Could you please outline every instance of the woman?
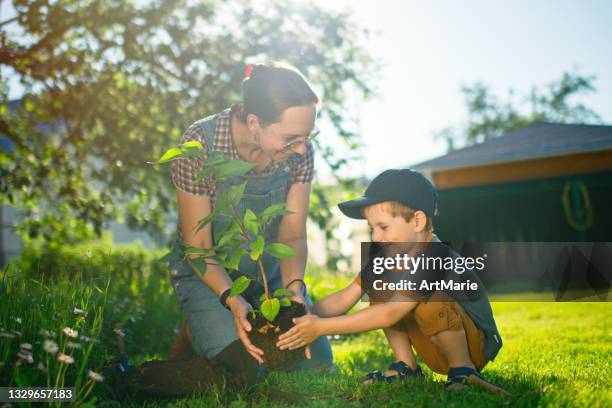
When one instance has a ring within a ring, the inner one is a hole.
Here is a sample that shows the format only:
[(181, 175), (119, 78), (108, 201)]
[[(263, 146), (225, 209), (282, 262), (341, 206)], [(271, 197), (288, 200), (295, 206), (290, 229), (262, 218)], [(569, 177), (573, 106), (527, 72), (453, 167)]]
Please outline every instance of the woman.
[[(213, 245), (219, 221), (215, 220), (197, 233), (193, 227), (214, 208), (215, 200), (224, 188), (247, 181), (246, 190), (239, 206), (243, 209), (249, 208), (257, 214), (272, 204), (284, 202), (287, 210), (294, 212), (268, 228), (267, 238), (291, 246), (298, 255), (283, 260), (267, 257), (263, 259), (271, 290), (285, 286), (296, 293), (296, 301), (310, 304), (303, 280), (307, 257), (306, 222), (308, 212), (310, 188), (314, 173), (312, 139), (318, 98), (300, 72), (291, 66), (276, 63), (265, 65), (248, 66), (242, 88), (242, 103), (193, 123), (181, 138), (181, 143), (197, 139), (207, 149), (224, 153), (228, 158), (245, 160), (256, 165), (247, 175), (231, 178), (218, 187), (204, 181), (194, 185), (192, 181), (201, 168), (201, 163), (194, 163), (184, 159), (173, 162), (172, 178), (177, 190), (179, 220), (177, 240), (189, 246), (204, 248)], [(258, 367), (255, 361), (261, 364), (265, 358), (262, 351), (250, 342), (246, 333), (252, 329), (246, 318), (251, 305), (246, 299), (258, 299), (263, 292), (261, 286), (252, 284), (243, 296), (230, 297), (222, 296), (231, 286), (232, 281), (227, 272), (219, 265), (210, 265), (202, 278), (185, 260), (170, 263), (171, 280), (188, 322), (193, 348), (200, 355), (216, 360), (229, 369), (258, 373)], [(326, 338), (319, 338), (306, 353), (307, 360), (299, 368), (314, 368), (332, 364), (331, 348)], [(247, 257), (242, 257), (239, 273), (258, 277), (256, 264)], [(219, 301), (220, 297), (227, 300), (225, 306)], [(247, 351), (253, 358), (243, 358)]]

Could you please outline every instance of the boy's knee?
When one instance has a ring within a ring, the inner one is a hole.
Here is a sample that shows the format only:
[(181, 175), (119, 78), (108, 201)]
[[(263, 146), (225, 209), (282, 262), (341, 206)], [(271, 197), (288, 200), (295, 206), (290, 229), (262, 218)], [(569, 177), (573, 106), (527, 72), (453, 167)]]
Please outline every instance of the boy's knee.
[(450, 330), (463, 330), (463, 323), (461, 318), (453, 308), (452, 302), (430, 301), (432, 302), (422, 302), (414, 309), (414, 317), (417, 324), (423, 333), (427, 336), (433, 336), (443, 331)]

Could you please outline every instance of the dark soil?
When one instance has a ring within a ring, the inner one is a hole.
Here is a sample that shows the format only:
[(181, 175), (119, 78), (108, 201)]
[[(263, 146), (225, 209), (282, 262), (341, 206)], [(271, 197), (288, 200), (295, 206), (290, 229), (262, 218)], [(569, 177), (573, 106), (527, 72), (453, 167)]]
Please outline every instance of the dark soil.
[(224, 377), (219, 374), (219, 368), (214, 366), (208, 359), (198, 356), (193, 357), (179, 361), (155, 360), (146, 362), (126, 373), (114, 372), (107, 372), (109, 381), (107, 385), (111, 387), (115, 398), (121, 400), (127, 397), (139, 401), (162, 398), (171, 398), (187, 396), (199, 391), (204, 391), (215, 385), (224, 386)]
[(290, 307), (281, 307), (280, 311), (276, 319), (271, 323), (260, 314), (249, 314), (248, 319), (253, 328), (248, 335), (251, 342), (256, 346), (264, 351), (264, 362), (263, 366), (270, 371), (288, 371), (294, 368), (298, 362), (304, 359), (304, 348), (300, 348), (295, 350), (280, 350), (276, 345), (279, 335), (287, 331), (294, 326), (292, 319), (296, 317), (300, 317), (306, 314), (304, 305), (292, 301)]
[(113, 367), (107, 369), (104, 374), (108, 380), (105, 384), (111, 397), (117, 400), (133, 400), (142, 402), (152, 400), (181, 398), (209, 390), (214, 386), (238, 388), (244, 387), (250, 383), (241, 373), (230, 374), (221, 366), (200, 355), (194, 355), (180, 360), (155, 360), (146, 362), (125, 373), (119, 372)]

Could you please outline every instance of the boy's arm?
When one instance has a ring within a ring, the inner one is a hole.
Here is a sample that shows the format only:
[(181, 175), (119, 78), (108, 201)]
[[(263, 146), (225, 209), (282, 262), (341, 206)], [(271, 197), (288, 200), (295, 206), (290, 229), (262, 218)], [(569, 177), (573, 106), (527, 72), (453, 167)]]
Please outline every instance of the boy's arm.
[(418, 305), (417, 301), (403, 300), (405, 301), (392, 301), (382, 304), (377, 304), (349, 315), (327, 318), (320, 318), (312, 315), (308, 315), (294, 319), (295, 326), (285, 333), (279, 336), (279, 341), (276, 345), (282, 349), (295, 349), (309, 344), (317, 338), (323, 335), (357, 333), (387, 327), (393, 325), (411, 311)]
[(316, 304), (312, 309), (312, 313), (313, 313), (320, 317), (331, 317), (341, 315), (345, 313), (352, 308), (361, 296), (361, 287), (354, 281), (343, 289), (327, 296)]

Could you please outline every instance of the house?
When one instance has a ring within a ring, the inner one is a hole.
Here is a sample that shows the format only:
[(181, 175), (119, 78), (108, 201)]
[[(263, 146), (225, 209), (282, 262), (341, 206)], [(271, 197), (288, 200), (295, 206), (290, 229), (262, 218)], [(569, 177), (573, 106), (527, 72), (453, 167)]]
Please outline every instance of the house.
[(412, 166), (426, 175), (435, 185), (439, 194), (439, 214), (434, 220), (436, 230), (444, 240), (482, 242), (519, 241), (528, 242), (561, 241), (612, 241), (612, 126), (572, 124), (537, 123), (510, 131), (501, 137), (451, 152), (443, 156)]

